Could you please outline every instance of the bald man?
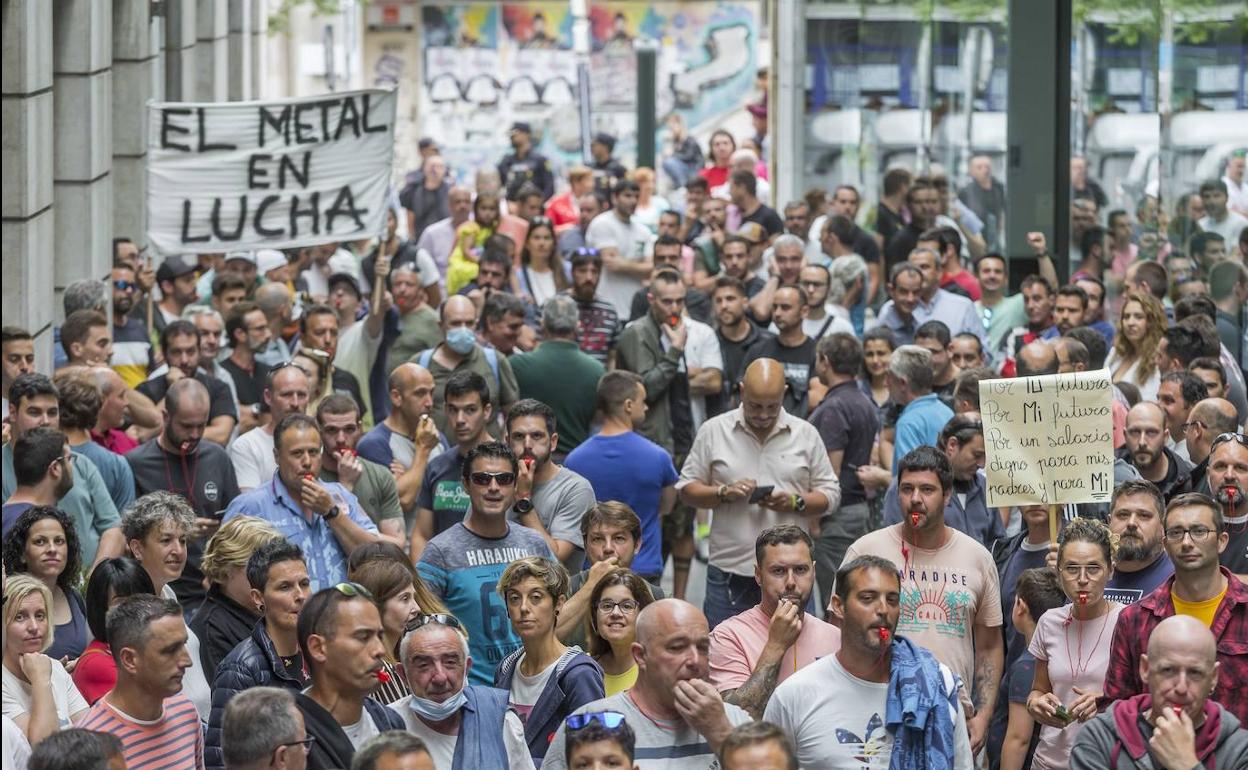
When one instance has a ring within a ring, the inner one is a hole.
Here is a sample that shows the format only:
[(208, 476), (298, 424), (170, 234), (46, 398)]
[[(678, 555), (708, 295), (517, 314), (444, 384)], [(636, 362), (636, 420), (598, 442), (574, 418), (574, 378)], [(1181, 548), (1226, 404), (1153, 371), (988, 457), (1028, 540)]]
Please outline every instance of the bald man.
[[(467, 296), (455, 295), (447, 299), (441, 308), (439, 321), (444, 340), (434, 348), (425, 350), (413, 357), (411, 361), (427, 369), (434, 380), (433, 402), (428, 414), (433, 418), (439, 430), (446, 431), (443, 396), (446, 383), (454, 373), (465, 370), (477, 372), (486, 380), (490, 393), (490, 403), (495, 405), (496, 412), (505, 412), (519, 397), (518, 384), (507, 358), (493, 349), (478, 344), (475, 330), (477, 323), (477, 307)], [(498, 422), (492, 419), (487, 426), (491, 436), (497, 439), (501, 436)]]
[(676, 487), (683, 502), (693, 507), (714, 509), (715, 526), (711, 530), (706, 594), (704, 608), (711, 627), (760, 603), (762, 594), (754, 577), (754, 543), (759, 531), (780, 524), (797, 524), (817, 538), (823, 514), (835, 512), (840, 500), (840, 485), (816, 427), (786, 412), (782, 406), (786, 386), (784, 365), (766, 357), (749, 364), (740, 387), (741, 406), (709, 420), (699, 430)]
[(1035, 340), (1023, 346), (1017, 355), (1016, 366), (1016, 372), (1018, 377), (1058, 374), (1060, 369), (1060, 361), (1056, 350), (1050, 342), (1042, 340)]
[[(635, 756), (639, 770), (707, 770), (718, 766), (716, 755), (723, 741), (735, 726), (752, 721), (742, 708), (725, 703), (708, 680), (709, 631), (706, 617), (694, 606), (680, 599), (664, 599), (648, 605), (638, 616), (632, 654), (638, 668), (637, 681), (630, 690), (582, 706), (576, 713), (613, 711), (623, 714), (636, 735)], [(542, 770), (565, 770), (565, 727), (560, 727), (547, 751)]]
[(309, 378), (305, 371), (294, 365), (270, 369), (267, 375), (263, 398), (272, 416), (269, 422), (248, 432), (230, 444), (227, 451), (233, 463), (240, 490), (245, 492), (269, 481), (277, 469), (274, 453), (274, 428), (281, 419), (289, 414), (306, 411), (310, 396)]
[(1138, 660), (1139, 677), (1147, 683), (1148, 693), (1120, 700), (1083, 727), (1072, 750), (1069, 770), (1136, 770), (1142, 768), (1189, 770), (1196, 768), (1248, 768), (1248, 732), (1241, 727), (1240, 719), (1209, 697), (1225, 673), (1217, 661), (1216, 641), (1209, 628), (1190, 616), (1176, 615), (1161, 621), (1152, 632), (1146, 651)]
[(360, 439), (356, 446), (357, 455), (390, 470), (394, 476), (405, 521), (404, 530), (411, 533), (416, 517), (416, 502), (428, 463), (449, 446), (431, 419), (435, 385), (434, 378), (425, 367), (410, 362), (401, 364), (393, 369), (388, 379), (389, 415)]
[(1169, 435), (1166, 413), (1158, 403), (1145, 401), (1137, 404), (1129, 410), (1126, 421), (1125, 446), (1117, 452), (1117, 456), (1133, 465), (1142, 477), (1156, 485), (1167, 502), (1179, 495), (1192, 490), (1191, 478), (1192, 464), (1180, 457), (1166, 446)]
[(1186, 440), (1190, 459), (1195, 465), (1191, 474), (1193, 487), (1199, 489), (1205, 478), (1212, 444), (1216, 437), (1225, 433), (1238, 431), (1237, 412), (1232, 403), (1222, 398), (1208, 398), (1198, 402), (1192, 409), (1184, 426), (1184, 436)]

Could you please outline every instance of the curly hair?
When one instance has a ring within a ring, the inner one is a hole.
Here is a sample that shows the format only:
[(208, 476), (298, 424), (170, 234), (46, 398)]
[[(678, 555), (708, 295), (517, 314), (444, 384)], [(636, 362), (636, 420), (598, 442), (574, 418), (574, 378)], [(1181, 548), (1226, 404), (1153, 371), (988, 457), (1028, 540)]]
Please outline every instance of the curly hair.
[(595, 620), (598, 602), (607, 588), (622, 585), (628, 588), (631, 594), (638, 604), (637, 614), (655, 600), (651, 589), (644, 579), (629, 569), (620, 567), (612, 570), (605, 574), (592, 591), (585, 622), (586, 626), (587, 653), (593, 658), (598, 659), (610, 653), (611, 645), (599, 634)]
[[(1161, 340), (1169, 324), (1162, 304), (1153, 295), (1143, 292), (1131, 292), (1126, 297), (1121, 309), (1114, 337), (1113, 348), (1118, 358), (1137, 361), (1135, 380), (1135, 384), (1141, 385), (1150, 379), (1156, 368), (1156, 353)], [(1145, 336), (1138, 346), (1130, 341), (1123, 332), (1122, 318), (1128, 306), (1134, 302), (1140, 305), (1145, 316), (1146, 324)]]
[(180, 525), (185, 532), (189, 533), (195, 526), (195, 513), (183, 496), (167, 491), (154, 491), (136, 499), (122, 514), (122, 531), (126, 541), (137, 540), (142, 541), (157, 526), (167, 521)]
[(1097, 546), (1101, 548), (1108, 565), (1115, 564), (1118, 548), (1119, 536), (1111, 531), (1105, 523), (1096, 519), (1077, 517), (1066, 524), (1061, 531), (1058, 538), (1058, 562), (1061, 563), (1066, 545), (1072, 542), (1086, 542)]
[(79, 540), (72, 519), (64, 512), (53, 506), (33, 506), (19, 516), (3, 541), (3, 562), (6, 572), (10, 575), (29, 572), (25, 554), (27, 543), (31, 529), (38, 522), (45, 519), (55, 519), (61, 526), (65, 535), (67, 555), (64, 568), (57, 579), (58, 587), (67, 592), (74, 588), (80, 580), (81, 560)]

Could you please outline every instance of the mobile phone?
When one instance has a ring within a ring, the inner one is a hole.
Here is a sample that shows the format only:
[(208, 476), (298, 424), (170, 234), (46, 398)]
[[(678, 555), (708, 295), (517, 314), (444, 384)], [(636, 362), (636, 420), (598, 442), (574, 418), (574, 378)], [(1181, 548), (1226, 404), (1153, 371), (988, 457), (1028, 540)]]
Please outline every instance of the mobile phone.
[(755, 487), (749, 498), (748, 502), (753, 504), (761, 501), (768, 497), (775, 489), (774, 485), (768, 485)]

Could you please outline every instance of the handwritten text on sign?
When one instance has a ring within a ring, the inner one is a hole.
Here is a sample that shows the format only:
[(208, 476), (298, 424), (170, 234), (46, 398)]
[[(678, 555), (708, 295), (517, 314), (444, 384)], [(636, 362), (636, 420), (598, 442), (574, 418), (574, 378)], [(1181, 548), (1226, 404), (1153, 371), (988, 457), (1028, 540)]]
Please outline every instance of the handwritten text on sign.
[(385, 204), (392, 164), (396, 98), (394, 91), (369, 90), (318, 97), (264, 102), (150, 104), (149, 118), (148, 189), (149, 237), (160, 253), (215, 252), (311, 245), (379, 234), (385, 223)]
[(1107, 501), (1113, 492), (1112, 387), (1107, 370), (985, 381), (979, 383), (986, 452), (987, 496), (989, 506), (1094, 502)]

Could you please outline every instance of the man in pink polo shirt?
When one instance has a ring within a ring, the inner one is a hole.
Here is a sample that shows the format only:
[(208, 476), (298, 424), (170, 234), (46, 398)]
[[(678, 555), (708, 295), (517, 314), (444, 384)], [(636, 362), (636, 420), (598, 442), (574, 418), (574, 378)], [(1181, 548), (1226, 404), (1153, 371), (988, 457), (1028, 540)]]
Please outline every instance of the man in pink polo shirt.
[(711, 682), (727, 702), (738, 705), (759, 720), (776, 685), (803, 667), (837, 651), (840, 646), (840, 629), (804, 611), (810, 600), (815, 580), (812, 540), (805, 530), (793, 524), (782, 524), (764, 530), (755, 542), (755, 578), (761, 590), (761, 600), (759, 604), (718, 624), (710, 634), (709, 662)]

